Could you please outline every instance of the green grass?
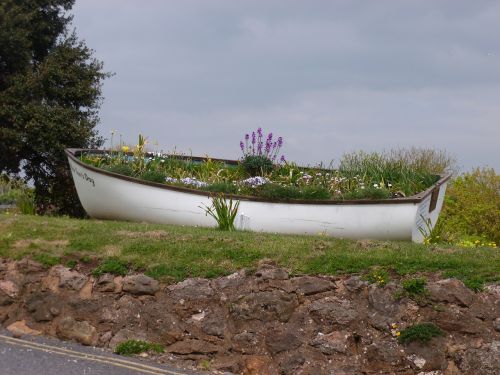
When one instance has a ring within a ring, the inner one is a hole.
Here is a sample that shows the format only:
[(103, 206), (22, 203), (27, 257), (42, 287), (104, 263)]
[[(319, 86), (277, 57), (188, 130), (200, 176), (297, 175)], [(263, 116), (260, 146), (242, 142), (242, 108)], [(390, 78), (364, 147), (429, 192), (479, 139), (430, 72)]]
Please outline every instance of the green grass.
[(315, 236), (282, 235), (257, 233), (244, 231), (224, 232), (216, 229), (110, 221), (80, 220), (61, 217), (51, 217), (24, 215), (0, 214), (0, 257), (19, 259), (26, 256), (39, 257), (68, 257), (72, 259), (91, 259), (97, 257), (106, 264), (106, 259), (114, 257), (124, 265), (143, 271), (156, 278), (169, 278), (181, 280), (187, 277), (214, 277), (231, 273), (241, 268), (255, 268), (261, 259), (270, 259), (287, 268), (294, 274), (319, 274), (370, 273), (374, 268), (378, 274), (383, 270), (401, 275), (430, 272), (440, 272), (446, 277), (457, 277), (472, 286), (479, 282), (500, 282), (500, 253), (498, 249), (486, 248), (473, 248), (469, 249), (449, 247), (443, 249), (406, 242), (373, 242), (370, 247), (360, 246), (354, 241), (331, 238), (319, 235)]
[(152, 351), (158, 353), (163, 353), (164, 349), (163, 345), (154, 343), (150, 343), (145, 341), (133, 340), (129, 340), (119, 344), (115, 349), (115, 353), (128, 356), (128, 355), (139, 354), (145, 352)]
[(115, 275), (119, 275), (123, 276), (127, 274), (128, 270), (128, 266), (126, 262), (115, 256), (108, 258), (103, 260), (93, 271), (93, 275), (97, 277), (101, 275), (106, 273), (110, 273)]

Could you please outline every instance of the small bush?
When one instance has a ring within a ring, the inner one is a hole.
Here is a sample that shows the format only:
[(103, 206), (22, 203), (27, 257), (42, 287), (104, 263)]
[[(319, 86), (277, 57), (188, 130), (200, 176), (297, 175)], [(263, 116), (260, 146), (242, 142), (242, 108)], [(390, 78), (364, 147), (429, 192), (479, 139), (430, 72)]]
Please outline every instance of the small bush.
[(165, 177), (166, 177), (163, 173), (153, 170), (143, 172), (140, 176), (140, 179), (147, 181), (149, 181), (159, 183), (164, 183), (165, 181)]
[(421, 295), (425, 294), (426, 290), (426, 279), (424, 278), (413, 278), (415, 279), (410, 279), (404, 280), (402, 284), (405, 291), (408, 295), (412, 296)]
[(405, 329), (400, 332), (399, 341), (404, 344), (406, 344), (417, 341), (423, 344), (427, 344), (435, 337), (443, 336), (444, 332), (438, 327), (432, 323), (423, 323), (419, 324), (416, 324)]
[(158, 353), (164, 353), (164, 347), (160, 344), (152, 343), (144, 341), (134, 340), (129, 340), (119, 344), (115, 349), (115, 353), (128, 356), (128, 355), (139, 354), (145, 352), (152, 351)]
[(269, 172), (273, 169), (273, 164), (272, 160), (265, 156), (253, 155), (246, 155), (241, 162), (241, 163), (247, 173), (251, 176), (257, 176), (257, 175), (261, 176)]
[(128, 264), (116, 257), (111, 257), (106, 259), (98, 266), (94, 269), (93, 274), (95, 276), (99, 276), (106, 273), (110, 273), (115, 275), (119, 275), (123, 276), (127, 274), (128, 270)]
[(34, 190), (26, 188), (22, 190), (16, 201), (16, 205), (19, 209), (22, 214), (29, 215), (33, 215), (36, 213), (36, 209), (35, 198)]

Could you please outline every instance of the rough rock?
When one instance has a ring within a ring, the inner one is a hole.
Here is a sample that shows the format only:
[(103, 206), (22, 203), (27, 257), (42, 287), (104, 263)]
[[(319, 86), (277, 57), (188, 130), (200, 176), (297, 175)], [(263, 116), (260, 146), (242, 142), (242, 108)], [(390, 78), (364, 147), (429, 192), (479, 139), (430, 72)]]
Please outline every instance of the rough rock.
[(136, 295), (153, 295), (159, 290), (159, 286), (158, 281), (152, 278), (142, 274), (137, 275), (126, 276), (123, 280), (123, 291)]
[(266, 346), (270, 353), (274, 356), (278, 353), (285, 351), (296, 349), (302, 345), (302, 343), (299, 337), (293, 333), (289, 331), (282, 332), (275, 330), (269, 333), (266, 340)]
[(114, 277), (115, 276), (109, 273), (106, 273), (102, 275), (95, 281), (95, 287), (98, 291), (103, 292), (114, 292), (115, 288)]
[(288, 272), (282, 268), (275, 267), (277, 265), (264, 263), (259, 266), (255, 274), (256, 277), (261, 280), (284, 280), (289, 278)]
[(494, 325), (495, 330), (500, 332), (500, 317), (493, 320), (493, 327)]
[(413, 362), (418, 369), (422, 371), (432, 371), (443, 370), (447, 368), (446, 351), (445, 353), (446, 346), (443, 339), (439, 338), (434, 338), (429, 344), (422, 344), (418, 342), (413, 342), (405, 347), (405, 352), (414, 358)]
[(314, 347), (318, 348), (322, 353), (326, 355), (330, 355), (336, 352), (339, 353), (346, 353), (348, 345), (349, 339), (351, 335), (348, 331), (335, 331), (334, 332), (327, 334), (320, 333), (312, 340), (310, 344)]
[(325, 297), (312, 303), (310, 307), (310, 313), (313, 319), (320, 325), (331, 325), (336, 324), (341, 325), (345, 325), (355, 320), (358, 316), (356, 309), (351, 305), (350, 301), (333, 297)]
[(474, 293), (469, 289), (460, 281), (456, 279), (446, 279), (431, 283), (430, 282), (427, 286), (432, 301), (441, 302), (455, 303), (464, 306), (469, 306), (473, 301), (474, 297)]
[(271, 357), (265, 356), (248, 356), (245, 361), (245, 366), (243, 370), (243, 375), (278, 375), (279, 373), (274, 364)]
[(42, 332), (31, 328), (26, 325), (26, 321), (24, 320), (20, 320), (22, 321), (17, 321), (9, 325), (6, 329), (10, 331), (14, 337), (20, 337), (24, 335), (40, 335)]
[(267, 321), (278, 320), (281, 322), (287, 322), (298, 305), (298, 300), (296, 296), (279, 290), (273, 290), (246, 294), (248, 295), (241, 296), (230, 305), (231, 316), (235, 319), (246, 320), (254, 320)]
[(57, 329), (58, 336), (63, 339), (75, 340), (80, 343), (84, 345), (97, 345), (98, 336), (96, 328), (86, 321), (77, 321), (71, 317), (63, 317), (59, 322)]
[(498, 374), (498, 370), (500, 369), (500, 341), (494, 341), (484, 345), (480, 348), (471, 348), (465, 351), (463, 355), (460, 356), (459, 365), (460, 370), (467, 374), (494, 375)]
[(52, 268), (52, 273), (59, 278), (59, 287), (72, 289), (78, 291), (84, 286), (87, 281), (87, 276), (77, 271), (74, 271), (66, 267), (60, 266), (56, 266)]
[(343, 284), (348, 291), (353, 292), (359, 291), (369, 285), (370, 284), (366, 281), (361, 280), (359, 276), (352, 276), (345, 280)]
[(16, 299), (19, 293), (19, 288), (15, 283), (10, 280), (6, 280), (4, 281), (0, 281), (0, 291), (1, 291), (5, 294), (11, 298)]
[(171, 292), (172, 296), (178, 299), (194, 300), (205, 299), (213, 296), (214, 292), (210, 285), (210, 281), (206, 279), (198, 278), (194, 278), (192, 279), (187, 279), (183, 281), (173, 285), (169, 286), (168, 289)]
[(199, 340), (187, 339), (189, 340), (181, 341), (177, 342), (169, 346), (165, 350), (168, 352), (176, 354), (205, 354), (216, 353), (221, 349), (217, 346), (208, 342)]
[(305, 295), (311, 295), (335, 289), (335, 285), (329, 280), (321, 278), (309, 276), (301, 276), (303, 277), (298, 277), (291, 279), (292, 284), (296, 287), (297, 291)]

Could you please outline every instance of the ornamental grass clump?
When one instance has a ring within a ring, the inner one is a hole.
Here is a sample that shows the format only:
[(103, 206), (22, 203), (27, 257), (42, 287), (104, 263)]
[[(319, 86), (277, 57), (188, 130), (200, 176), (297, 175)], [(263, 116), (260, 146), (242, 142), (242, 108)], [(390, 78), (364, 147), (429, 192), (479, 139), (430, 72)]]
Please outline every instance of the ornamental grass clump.
[(228, 200), (223, 193), (220, 193), (212, 196), (212, 204), (210, 207), (205, 205), (201, 207), (205, 212), (205, 214), (213, 217), (216, 221), (220, 230), (231, 231), (235, 230), (234, 222), (237, 214), (240, 202), (238, 201), (234, 201), (230, 196)]
[(280, 150), (283, 144), (283, 138), (278, 136), (277, 140), (273, 140), (273, 133), (269, 133), (265, 138), (261, 128), (259, 127), (255, 133), (255, 131), (250, 134), (245, 134), (244, 141), (240, 141), (240, 146), (243, 156), (241, 163), (248, 174), (252, 176), (263, 175), (270, 172), (276, 163), (280, 163), (285, 162), (284, 154), (279, 157)]

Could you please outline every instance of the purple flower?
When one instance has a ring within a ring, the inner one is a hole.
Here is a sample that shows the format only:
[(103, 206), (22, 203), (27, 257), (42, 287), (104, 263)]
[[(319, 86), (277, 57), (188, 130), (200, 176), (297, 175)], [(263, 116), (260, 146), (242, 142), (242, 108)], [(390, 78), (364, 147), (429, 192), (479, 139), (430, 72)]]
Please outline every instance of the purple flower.
[(283, 154), (280, 159), (280, 162), (284, 163), (285, 161), (286, 163), (285, 157)]
[(247, 140), (248, 142), (249, 138), (249, 134), (245, 134), (245, 140)]
[(260, 138), (261, 136), (262, 138), (262, 129), (260, 126), (257, 130), (257, 132)]
[(244, 144), (241, 140), (240, 142), (240, 147), (243, 152), (244, 150)]
[(283, 141), (282, 137), (279, 137), (278, 140), (278, 147), (281, 147), (283, 145)]

